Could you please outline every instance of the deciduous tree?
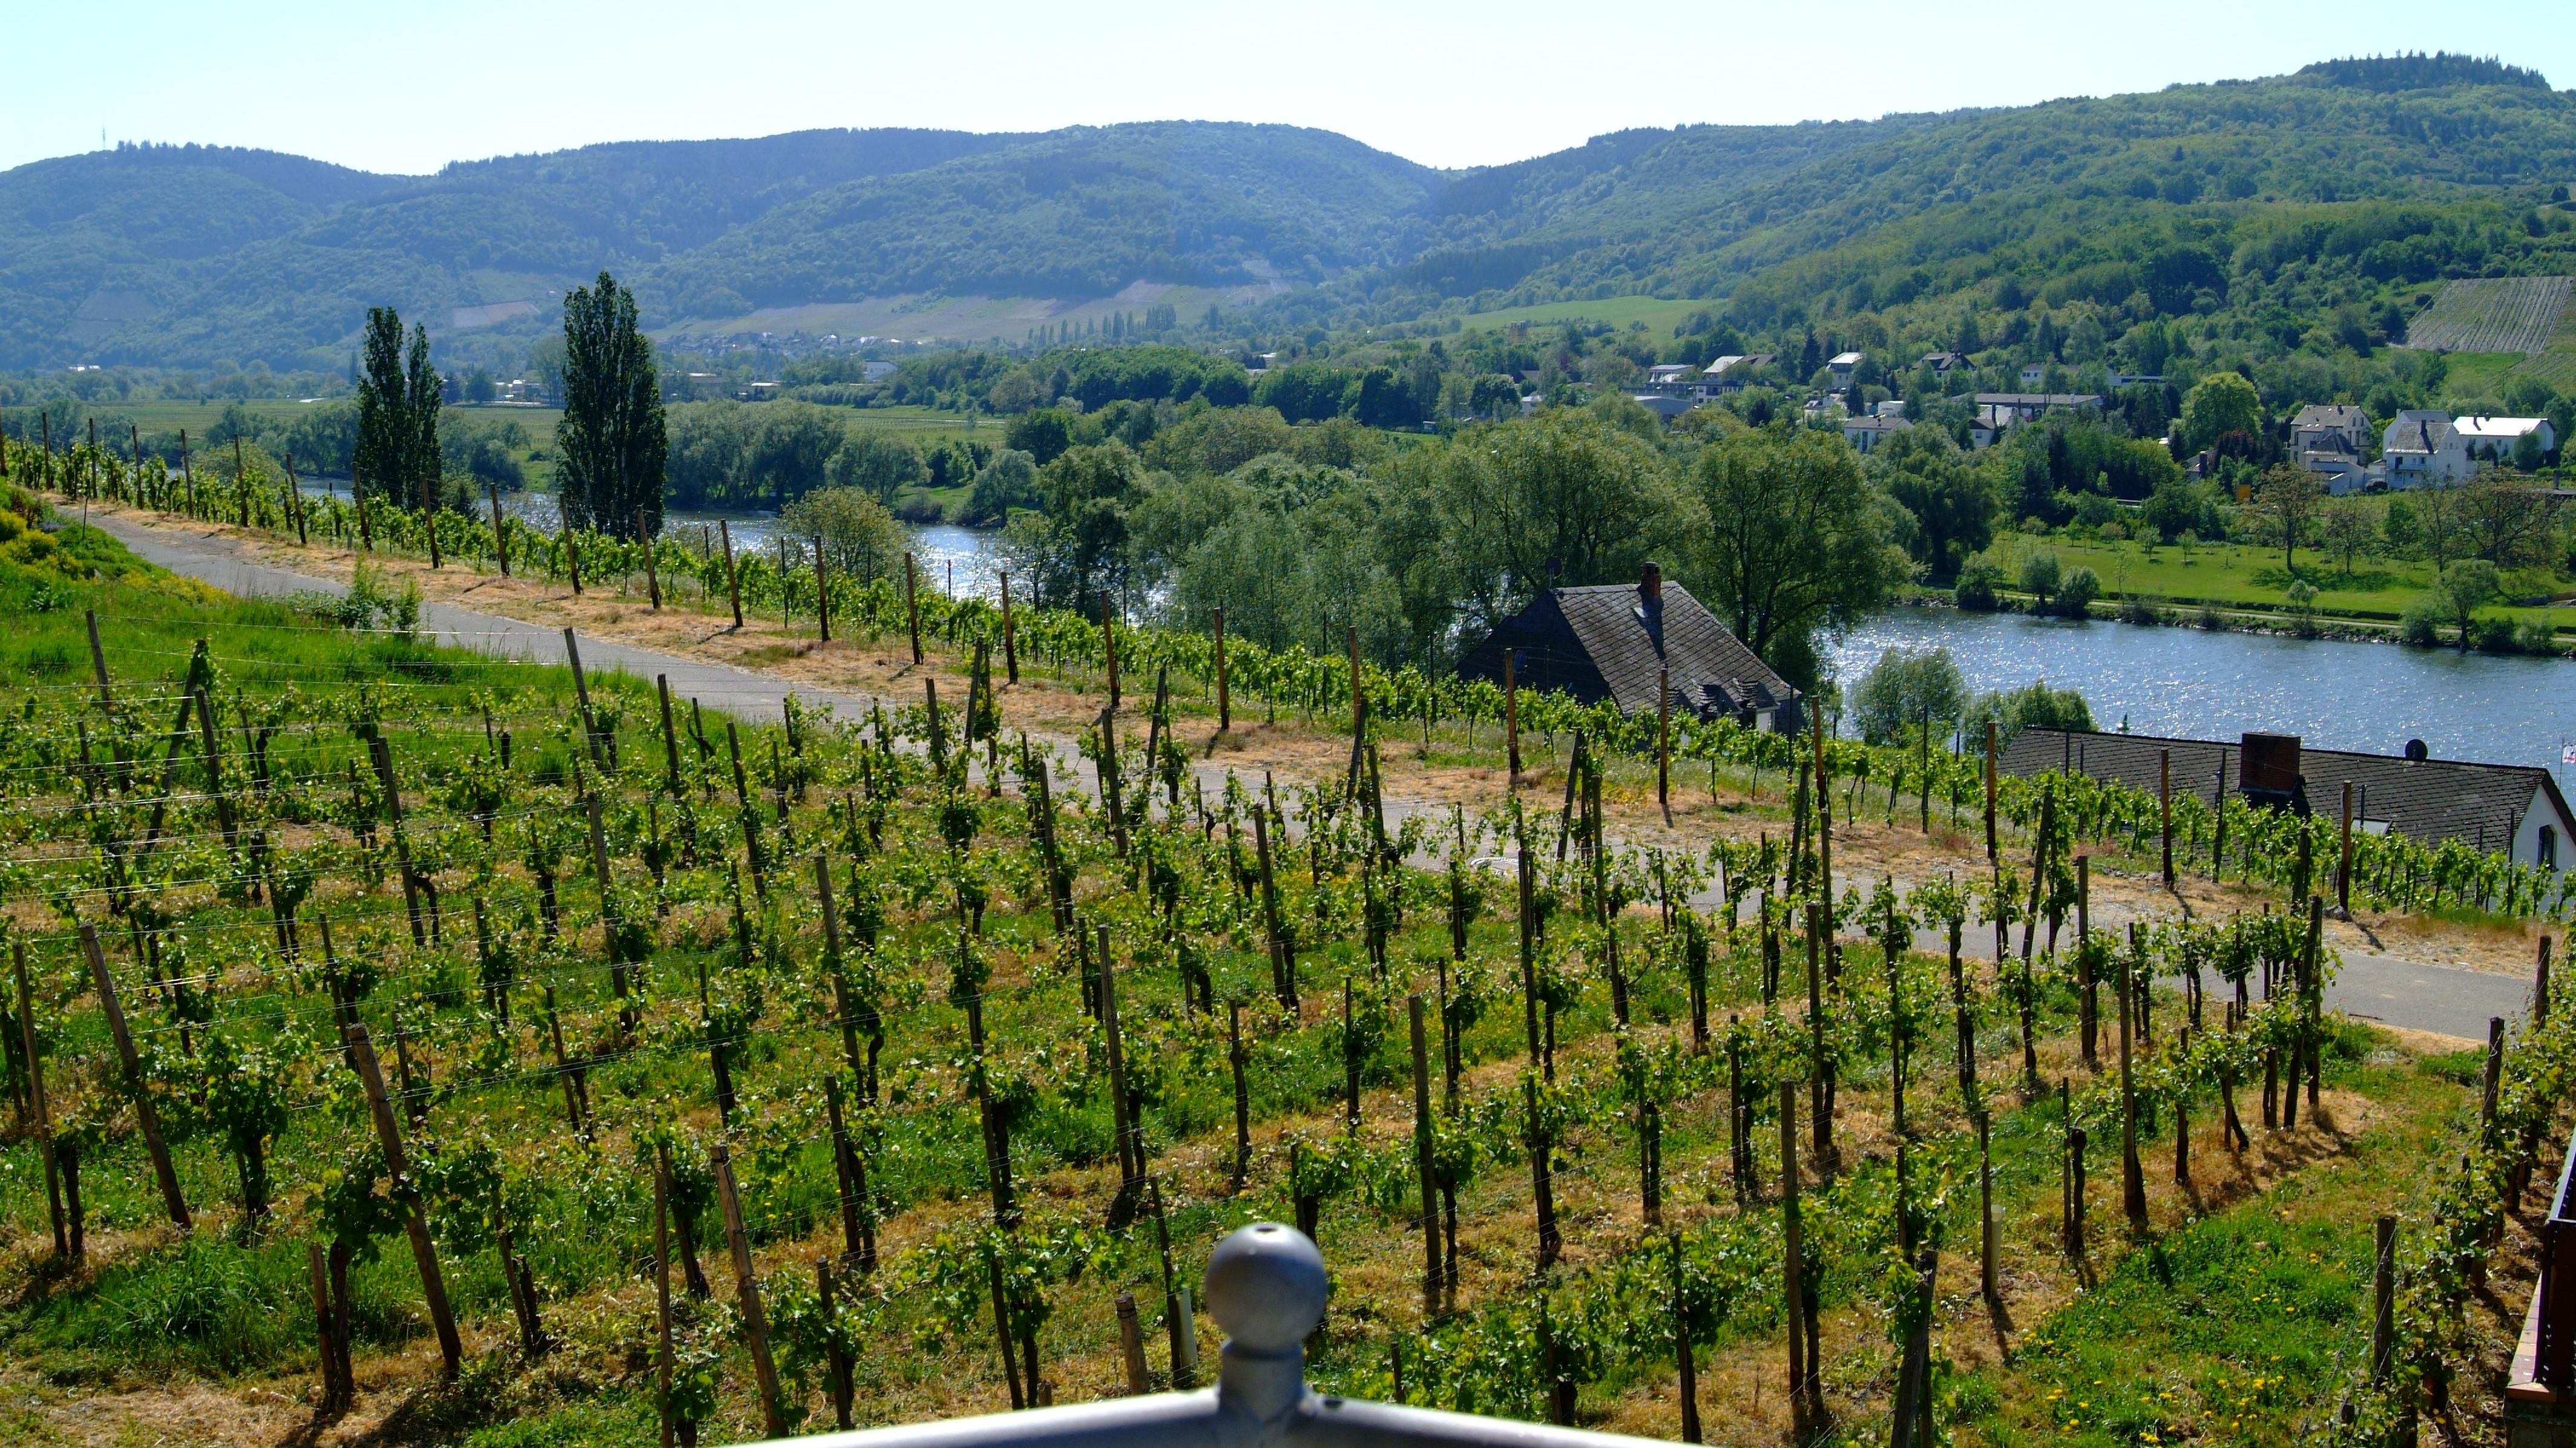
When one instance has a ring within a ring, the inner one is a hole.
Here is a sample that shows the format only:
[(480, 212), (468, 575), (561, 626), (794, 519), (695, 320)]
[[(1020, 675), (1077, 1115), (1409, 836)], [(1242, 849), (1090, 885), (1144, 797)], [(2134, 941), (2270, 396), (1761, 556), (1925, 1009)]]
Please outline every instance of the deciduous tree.
[(647, 533), (659, 531), (663, 508), (667, 442), (653, 351), (638, 327), (634, 297), (603, 270), (594, 286), (575, 289), (565, 302), (564, 414), (557, 431), (559, 497), (566, 523), (631, 537), (640, 508)]

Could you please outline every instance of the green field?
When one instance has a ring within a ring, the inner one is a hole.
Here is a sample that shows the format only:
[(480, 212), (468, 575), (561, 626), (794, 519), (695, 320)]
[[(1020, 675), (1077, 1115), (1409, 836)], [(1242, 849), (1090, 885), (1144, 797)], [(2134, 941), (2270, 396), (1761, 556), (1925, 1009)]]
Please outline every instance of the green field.
[[(2150, 545), (2136, 541), (2109, 541), (2005, 534), (1992, 549), (2009, 582), (2017, 577), (2022, 559), (2040, 553), (2055, 553), (2066, 570), (2087, 567), (2099, 578), (2106, 598), (2141, 597), (2166, 603), (2275, 611), (2285, 607), (2288, 577), (2278, 548), (2248, 544)], [(2318, 590), (2316, 604), (2320, 613), (2382, 623), (2394, 622), (2431, 584), (2434, 570), (2428, 562), (2357, 555), (2348, 575), (2338, 559), (2313, 548), (2302, 548), (2297, 555), (2298, 574)], [(2509, 598), (2565, 597), (2569, 582), (2534, 569), (2508, 574)], [(2558, 616), (2562, 627), (2576, 626), (2576, 607), (2565, 609), (2526, 608), (2499, 610), (2520, 617)]]

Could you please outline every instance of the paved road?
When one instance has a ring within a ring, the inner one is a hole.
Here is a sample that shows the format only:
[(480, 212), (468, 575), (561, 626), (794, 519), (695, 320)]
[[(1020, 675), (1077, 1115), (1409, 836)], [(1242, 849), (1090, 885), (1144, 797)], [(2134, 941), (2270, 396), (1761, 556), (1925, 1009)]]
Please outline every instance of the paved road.
[[(2484, 1041), (2491, 1016), (2514, 1020), (2529, 1008), (2529, 981), (2510, 976), (2347, 951), (2338, 978), (2329, 986), (2328, 1005), (2356, 1018), (2473, 1041)], [(339, 584), (253, 560), (229, 537), (138, 525), (120, 517), (96, 514), (91, 520), (157, 565), (244, 597), (345, 590)], [(643, 678), (667, 675), (675, 698), (695, 698), (751, 722), (776, 722), (791, 684), (768, 675), (577, 634), (583, 665), (589, 671), (621, 670)], [(432, 601), (423, 605), (424, 629), (459, 647), (547, 664), (567, 662), (562, 630)], [(795, 684), (792, 691), (808, 704), (828, 704), (845, 717), (857, 717), (878, 701), (878, 697)], [(1429, 812), (1445, 820), (1447, 809), (1419, 802), (1388, 800), (1390, 816)], [(1966, 936), (1969, 950), (1991, 955), (1991, 928), (1971, 921)], [(1222, 789), (1225, 771), (1218, 765), (1196, 767), (1211, 788)], [(1927, 932), (1918, 941), (1927, 950), (1943, 949), (1942, 938)], [(1079, 765), (1084, 789), (1095, 787), (1090, 765)], [(1704, 908), (1723, 903), (1712, 891), (1695, 902)], [(2106, 910), (2103, 928), (2120, 928)]]

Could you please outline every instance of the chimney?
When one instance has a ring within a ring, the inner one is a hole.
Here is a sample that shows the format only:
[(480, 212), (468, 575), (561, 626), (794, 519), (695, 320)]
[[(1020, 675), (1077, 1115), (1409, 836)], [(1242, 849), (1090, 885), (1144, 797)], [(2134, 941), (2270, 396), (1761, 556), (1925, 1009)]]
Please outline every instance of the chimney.
[(1649, 609), (1659, 609), (1662, 602), (1662, 576), (1658, 564), (1650, 561), (1642, 564), (1638, 589), (1642, 606)]

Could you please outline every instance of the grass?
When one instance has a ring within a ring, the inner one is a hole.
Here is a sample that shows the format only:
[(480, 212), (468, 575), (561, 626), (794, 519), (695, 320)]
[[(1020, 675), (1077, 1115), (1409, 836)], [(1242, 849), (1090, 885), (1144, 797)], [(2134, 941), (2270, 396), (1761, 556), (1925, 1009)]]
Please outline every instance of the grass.
[[(2054, 552), (2065, 569), (2091, 568), (2109, 599), (2135, 596), (2182, 607), (2206, 602), (2221, 608), (2282, 610), (2290, 577), (2279, 548), (2249, 544), (2156, 545), (2137, 540), (2110, 541), (2006, 533), (1996, 546), (2010, 584), (2023, 557)], [(2384, 623), (2393, 622), (2432, 585), (2434, 571), (2428, 562), (2358, 556), (2349, 575), (2332, 556), (2308, 547), (2297, 554), (2298, 576), (2318, 589), (2317, 608), (2321, 614)], [(2567, 581), (2535, 570), (2509, 576), (2508, 595), (2523, 598), (2558, 594)], [(2492, 609), (2520, 618), (2561, 617), (2555, 608)], [(2562, 627), (2576, 626), (2576, 615), (2567, 615)]]

